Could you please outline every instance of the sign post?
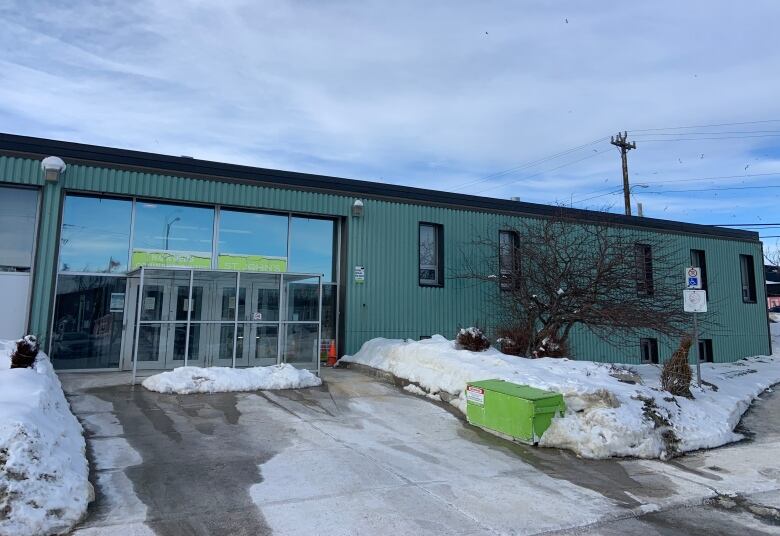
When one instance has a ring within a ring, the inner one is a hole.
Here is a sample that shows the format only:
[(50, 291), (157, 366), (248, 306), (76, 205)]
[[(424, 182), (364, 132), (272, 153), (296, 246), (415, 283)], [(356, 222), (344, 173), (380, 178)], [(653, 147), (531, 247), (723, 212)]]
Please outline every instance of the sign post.
[(693, 324), (694, 328), (693, 339), (694, 350), (696, 358), (697, 385), (701, 387), (702, 383), (700, 366), (701, 358), (698, 340), (698, 325), (697, 314), (700, 312), (707, 312), (707, 300), (706, 291), (702, 289), (701, 272), (699, 267), (688, 267), (685, 271), (685, 277), (687, 289), (683, 291), (684, 297), (684, 311), (693, 313)]

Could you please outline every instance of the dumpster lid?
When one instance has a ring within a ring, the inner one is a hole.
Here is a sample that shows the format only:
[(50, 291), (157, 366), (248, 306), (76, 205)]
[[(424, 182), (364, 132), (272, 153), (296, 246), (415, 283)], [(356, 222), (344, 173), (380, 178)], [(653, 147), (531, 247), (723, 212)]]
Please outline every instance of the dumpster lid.
[(561, 395), (558, 393), (544, 390), (525, 385), (521, 385), (498, 379), (485, 380), (474, 382), (469, 382), (468, 385), (482, 388), (490, 391), (494, 391), (529, 400), (540, 400)]

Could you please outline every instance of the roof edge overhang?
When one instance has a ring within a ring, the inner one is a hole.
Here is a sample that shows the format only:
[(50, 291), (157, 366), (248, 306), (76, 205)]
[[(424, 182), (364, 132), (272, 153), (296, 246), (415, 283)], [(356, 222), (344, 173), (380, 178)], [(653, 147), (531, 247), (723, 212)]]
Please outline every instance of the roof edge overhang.
[(752, 231), (650, 218), (485, 197), (383, 183), (217, 162), (181, 156), (174, 156), (49, 139), (0, 133), (0, 154), (39, 158), (49, 156), (57, 156), (70, 163), (100, 166), (222, 181), (245, 183), (287, 189), (315, 191), (333, 194), (454, 208), (509, 215), (537, 217), (555, 216), (589, 223), (606, 224), (648, 230), (678, 233), (755, 242), (759, 242), (759, 234)]

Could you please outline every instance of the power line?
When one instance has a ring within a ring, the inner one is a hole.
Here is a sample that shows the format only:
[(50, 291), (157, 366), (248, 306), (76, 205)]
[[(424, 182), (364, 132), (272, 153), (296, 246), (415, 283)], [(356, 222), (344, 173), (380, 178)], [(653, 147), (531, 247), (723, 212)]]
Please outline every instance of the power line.
[(678, 136), (683, 135), (687, 136), (700, 135), (719, 135), (742, 134), (780, 134), (780, 131), (774, 130), (753, 130), (751, 131), (733, 131), (711, 132), (684, 132), (664, 133), (660, 132), (641, 134), (632, 133), (633, 137), (652, 136)]
[(756, 124), (763, 124), (767, 123), (780, 122), (780, 119), (770, 119), (766, 120), (762, 120), (743, 122), (697, 125), (681, 126), (657, 128), (641, 129), (628, 130), (633, 133), (640, 132), (658, 131), (669, 130), (680, 130), (692, 128), (703, 128), (727, 126), (734, 126)]
[[(780, 133), (776, 134), (766, 134), (751, 136), (727, 136), (713, 137), (691, 138), (658, 139), (643, 139), (642, 142), (664, 142), (687, 141), (699, 141), (714, 140), (737, 139), (762, 138), (771, 137), (776, 137), (780, 136)], [(680, 133), (680, 135), (685, 135), (688, 133)]]
[[(709, 181), (733, 179), (758, 177), (775, 176), (780, 175), (780, 172), (771, 172), (767, 173), (747, 174), (734, 175), (705, 177), (672, 179), (660, 181), (641, 181), (637, 184), (647, 185), (649, 186), (654, 185), (674, 183), (689, 182)], [(599, 194), (606, 192), (607, 195), (616, 191), (620, 191), (613, 188), (606, 188), (584, 193), (579, 195)], [(579, 202), (588, 200), (593, 198), (587, 198), (585, 199), (577, 200), (573, 202)], [(602, 197), (600, 194), (595, 197)]]
[(733, 227), (752, 227), (775, 226), (780, 226), (780, 223), (750, 223), (746, 224), (713, 224), (713, 225)]
[(764, 185), (760, 186), (727, 187), (719, 188), (695, 189), (683, 189), (659, 191), (647, 191), (643, 193), (649, 194), (662, 195), (669, 193), (701, 192), (714, 191), (742, 190), (761, 189), (769, 189), (780, 188), (780, 185)]
[(611, 149), (606, 149), (594, 153), (574, 161), (566, 163), (550, 169), (540, 171), (529, 176), (523, 177), (523, 179), (507, 183), (498, 184), (482, 189), (480, 193), (482, 193), (500, 187), (518, 183), (522, 180), (527, 180), (542, 174), (551, 172), (580, 162), (602, 154), (610, 150)]
[[(682, 189), (659, 191), (644, 191), (645, 194), (663, 195), (673, 193), (703, 192), (712, 191), (744, 190), (751, 189), (767, 189), (780, 188), (780, 185), (766, 185), (764, 186), (727, 187), (723, 188), (693, 189)], [(622, 188), (572, 202), (579, 203), (595, 199), (620, 193), (624, 190)]]
[(459, 185), (452, 188), (453, 192), (464, 187), (486, 181), (490, 179), (509, 174), (513, 172), (546, 162), (572, 153), (595, 144), (603, 142), (609, 139), (607, 136), (555, 153), (539, 159), (527, 162), (523, 164), (494, 173), (485, 176)]

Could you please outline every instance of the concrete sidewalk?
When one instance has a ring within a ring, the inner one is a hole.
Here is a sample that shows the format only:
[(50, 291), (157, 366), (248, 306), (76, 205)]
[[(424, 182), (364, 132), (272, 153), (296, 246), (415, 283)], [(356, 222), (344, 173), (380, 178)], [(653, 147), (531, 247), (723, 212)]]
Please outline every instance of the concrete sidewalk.
[[(116, 385), (117, 375), (61, 375), (73, 409), (86, 428), (97, 498), (78, 534), (301, 534), (526, 534), (574, 530), (595, 534), (652, 533), (653, 525), (620, 525), (700, 503), (706, 498), (729, 491), (770, 496), (780, 487), (780, 438), (753, 442), (681, 458), (670, 463), (636, 460), (582, 461), (567, 452), (513, 445), (468, 426), (447, 408), (357, 372), (339, 369), (326, 371), (322, 388), (273, 392), (178, 396), (151, 393), (138, 386)], [(739, 528), (755, 523), (770, 533), (775, 527), (747, 512), (724, 513)]]

